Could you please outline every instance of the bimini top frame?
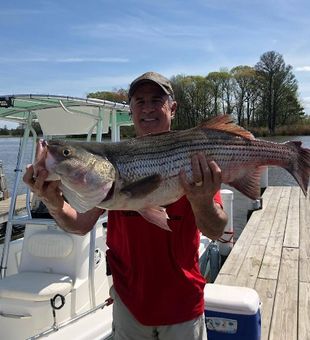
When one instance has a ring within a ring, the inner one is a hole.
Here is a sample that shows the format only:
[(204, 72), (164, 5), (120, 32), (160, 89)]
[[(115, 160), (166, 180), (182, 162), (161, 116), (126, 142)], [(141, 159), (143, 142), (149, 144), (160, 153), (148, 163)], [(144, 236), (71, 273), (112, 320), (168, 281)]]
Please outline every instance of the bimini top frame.
[(90, 133), (94, 133), (100, 124), (103, 133), (107, 133), (111, 127), (112, 139), (117, 140), (119, 136), (118, 131), (119, 127), (123, 125), (133, 125), (129, 113), (129, 106), (124, 103), (119, 103), (93, 98), (78, 98), (65, 96), (30, 94), (22, 94), (20, 95), (0, 95), (0, 120), (8, 121), (26, 125), (29, 123), (29, 115), (31, 115), (31, 122), (38, 122), (41, 126), (44, 135), (69, 135)]
[[(133, 124), (131, 119), (129, 106), (123, 103), (119, 103), (92, 98), (87, 99), (63, 96), (49, 95), (23, 94), (21, 95), (0, 95), (0, 120), (17, 123), (22, 125), (24, 129), (24, 133), (19, 151), (17, 157), (17, 163), (15, 171), (15, 179), (12, 193), (2, 257), (1, 256), (0, 278), (5, 278), (6, 272), (9, 250), (13, 224), (43, 224), (52, 225), (56, 222), (51, 219), (32, 219), (30, 205), (30, 192), (27, 188), (27, 214), (24, 216), (15, 216), (15, 208), (19, 184), (22, 178), (25, 150), (31, 133), (32, 135), (32, 163), (34, 160), (37, 135), (33, 126), (35, 122), (39, 124), (45, 137), (76, 135), (86, 134), (89, 141), (94, 133), (96, 136), (96, 141), (101, 141), (103, 133), (107, 133), (111, 128), (111, 141), (118, 141), (120, 137), (120, 127)], [(94, 253), (96, 234), (96, 228), (92, 228), (91, 237), (89, 264), (89, 269), (90, 295), (92, 297), (92, 307), (95, 306), (93, 287), (94, 265)]]

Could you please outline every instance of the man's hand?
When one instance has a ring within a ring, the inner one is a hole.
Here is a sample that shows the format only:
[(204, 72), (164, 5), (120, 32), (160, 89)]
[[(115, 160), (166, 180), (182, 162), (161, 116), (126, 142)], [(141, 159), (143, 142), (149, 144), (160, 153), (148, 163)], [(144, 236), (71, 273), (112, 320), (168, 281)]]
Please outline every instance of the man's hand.
[(64, 200), (63, 196), (59, 187), (60, 181), (46, 181), (48, 174), (47, 170), (43, 168), (37, 171), (35, 178), (34, 174), (35, 174), (33, 165), (28, 165), (25, 173), (23, 177), (24, 182), (28, 185), (33, 192), (46, 206), (51, 214), (62, 229), (68, 232), (80, 235), (84, 235), (92, 229), (99, 217), (104, 211), (96, 207), (83, 214), (77, 212), (66, 202)]
[(54, 211), (59, 211), (63, 208), (64, 200), (61, 192), (59, 188), (60, 181), (46, 181), (47, 177), (48, 177), (48, 173), (46, 169), (40, 169), (35, 176), (34, 168), (33, 165), (29, 165), (26, 167), (26, 171), (23, 177), (23, 181), (29, 186), (31, 190), (46, 206), (51, 213)]
[(202, 202), (211, 202), (215, 194), (220, 190), (221, 186), (221, 170), (215, 161), (210, 161), (208, 162), (204, 153), (199, 153), (192, 156), (192, 165), (193, 181), (189, 182), (187, 178), (184, 170), (181, 170), (180, 175), (180, 181), (186, 195), (191, 202), (198, 204)]
[(220, 205), (214, 201), (214, 197), (221, 187), (221, 170), (215, 161), (207, 161), (206, 157), (204, 153), (199, 153), (192, 156), (192, 181), (188, 181), (185, 171), (181, 170), (179, 178), (181, 184), (188, 199), (191, 204), (196, 221), (197, 226), (203, 234), (212, 239), (217, 239), (222, 235), (227, 221), (227, 216)]

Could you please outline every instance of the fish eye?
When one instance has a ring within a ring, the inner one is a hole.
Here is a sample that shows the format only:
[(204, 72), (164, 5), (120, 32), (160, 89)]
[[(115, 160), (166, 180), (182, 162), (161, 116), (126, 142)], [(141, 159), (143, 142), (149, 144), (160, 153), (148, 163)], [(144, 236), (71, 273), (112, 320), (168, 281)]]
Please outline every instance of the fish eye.
[(66, 156), (64, 157), (70, 156), (71, 152), (70, 149), (63, 149), (63, 156)]

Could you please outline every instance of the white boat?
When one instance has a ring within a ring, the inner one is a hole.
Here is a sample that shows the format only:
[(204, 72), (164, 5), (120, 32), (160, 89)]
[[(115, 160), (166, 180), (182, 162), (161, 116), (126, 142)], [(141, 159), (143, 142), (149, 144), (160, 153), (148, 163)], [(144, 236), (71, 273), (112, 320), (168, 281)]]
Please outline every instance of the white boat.
[[(91, 232), (84, 236), (70, 235), (58, 227), (54, 220), (50, 218), (34, 217), (31, 204), (31, 193), (27, 188), (27, 204), (25, 214), (15, 214), (15, 203), (24, 168), (24, 154), (27, 143), (32, 140), (32, 162), (35, 156), (35, 145), (37, 136), (32, 123), (39, 123), (45, 138), (60, 137), (68, 135), (86, 135), (88, 141), (95, 133), (97, 141), (101, 141), (101, 135), (111, 129), (111, 141), (120, 140), (120, 127), (124, 125), (132, 125), (128, 105), (90, 98), (86, 99), (58, 96), (32, 95), (0, 96), (0, 119), (16, 122), (24, 125), (24, 133), (17, 161), (16, 178), (11, 196), (12, 200), (6, 229), (5, 242), (1, 245), (0, 316), (1, 339), (13, 340), (46, 338), (51, 339), (110, 339), (112, 332), (112, 308), (109, 296), (109, 289), (112, 283), (111, 276), (106, 276), (105, 245), (106, 230), (103, 226), (106, 222), (106, 216), (102, 216)], [(210, 271), (210, 263), (206, 258), (207, 254), (217, 251), (216, 245), (209, 244), (209, 240), (202, 236), (200, 250), (201, 260), (201, 268), (206, 276)], [(24, 237), (11, 242), (12, 228), (16, 225), (25, 225)], [(223, 201), (227, 208), (232, 209), (231, 202)], [(231, 230), (226, 233), (231, 237)], [(28, 137), (31, 133), (33, 138)]]
[[(111, 140), (118, 141), (120, 134), (120, 126), (132, 124), (128, 105), (95, 99), (86, 99), (58, 96), (32, 95), (1, 96), (0, 119), (16, 122), (24, 125), (24, 133), (18, 158), (16, 176), (6, 230), (5, 242), (2, 246), (0, 292), (0, 326), (2, 339), (33, 339), (47, 337), (53, 339), (108, 339), (111, 334), (112, 308), (109, 304), (109, 289), (111, 282), (106, 274), (105, 250), (106, 251), (104, 222), (106, 222), (105, 215), (101, 218), (91, 232), (84, 236), (79, 236), (66, 233), (59, 228), (53, 219), (33, 218), (31, 208), (31, 195), (28, 189), (27, 209), (24, 215), (16, 215), (14, 210), (18, 187), (21, 180), (24, 167), (24, 151), (32, 133), (33, 148), (32, 161), (35, 155), (36, 134), (32, 123), (39, 123), (46, 138), (86, 134), (88, 141), (94, 133), (97, 141), (101, 141), (101, 136), (111, 128)], [(11, 236), (13, 225), (25, 224), (25, 233), (23, 238), (11, 242)]]

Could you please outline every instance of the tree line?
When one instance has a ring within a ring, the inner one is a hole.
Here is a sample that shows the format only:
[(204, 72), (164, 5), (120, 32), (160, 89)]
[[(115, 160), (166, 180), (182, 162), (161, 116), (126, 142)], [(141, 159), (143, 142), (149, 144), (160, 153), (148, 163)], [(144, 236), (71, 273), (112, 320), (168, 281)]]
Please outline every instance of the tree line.
[(202, 120), (222, 113), (234, 115), (239, 125), (248, 128), (267, 127), (270, 134), (274, 134), (276, 127), (300, 123), (305, 117), (305, 113), (298, 97), (298, 86), (297, 81), (292, 71), (292, 66), (286, 65), (282, 56), (274, 50), (263, 54), (258, 62), (254, 67), (248, 66), (236, 66), (230, 70), (224, 69), (217, 72), (211, 72), (206, 77), (198, 76), (186, 76), (178, 75), (172, 78), (172, 82), (178, 104), (178, 109), (174, 124), (176, 128), (184, 128), (197, 125)]
[[(298, 86), (297, 81), (293, 73), (291, 65), (286, 65), (282, 55), (274, 51), (270, 51), (263, 54), (255, 66), (239, 65), (230, 70), (224, 69), (210, 73), (206, 76), (180, 75), (172, 76), (171, 80), (178, 106), (177, 112), (173, 124), (174, 129), (183, 129), (195, 126), (203, 120), (219, 114), (229, 114), (234, 116), (239, 124), (247, 129), (266, 128), (270, 134), (274, 134), (277, 127), (299, 124), (309, 121), (298, 96)], [(119, 89), (112, 92), (101, 92), (91, 93), (87, 96), (109, 100), (120, 101), (127, 101), (127, 90)]]
[[(203, 120), (219, 114), (228, 114), (234, 116), (238, 124), (248, 129), (266, 128), (270, 134), (275, 134), (276, 128), (307, 123), (307, 130), (310, 134), (310, 119), (306, 116), (298, 95), (298, 85), (291, 65), (286, 65), (282, 55), (274, 51), (270, 51), (263, 54), (255, 66), (239, 65), (230, 70), (224, 69), (210, 73), (206, 76), (192, 75), (177, 75), (170, 78), (175, 94), (175, 98), (178, 103), (177, 113), (173, 122), (173, 129), (186, 129), (197, 125)], [(127, 96), (128, 90), (123, 88), (110, 91), (101, 91), (90, 93), (86, 96), (96, 98), (119, 102), (128, 102)], [(0, 129), (0, 134), (14, 134), (6, 129)], [(17, 129), (16, 134), (22, 133)]]
[(13, 128), (9, 129), (6, 124), (3, 128), (0, 128), (0, 135), (5, 136), (14, 136), (18, 137), (23, 135), (23, 128), (20, 126), (16, 127), (18, 128)]

